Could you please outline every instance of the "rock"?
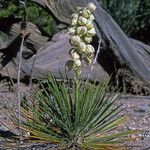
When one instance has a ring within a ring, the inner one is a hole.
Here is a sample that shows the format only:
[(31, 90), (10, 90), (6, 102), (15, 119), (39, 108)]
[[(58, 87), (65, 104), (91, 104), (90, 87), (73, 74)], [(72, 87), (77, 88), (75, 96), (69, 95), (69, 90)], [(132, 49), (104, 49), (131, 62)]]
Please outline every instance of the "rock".
[(0, 49), (3, 48), (3, 42), (1, 36), (0, 39)]
[[(35, 78), (42, 78), (48, 73), (52, 73), (56, 78), (60, 78), (60, 71), (65, 78), (66, 74), (65, 76), (66, 70), (66, 62), (71, 59), (70, 55), (69, 54), (69, 50), (72, 48), (69, 42), (70, 37), (67, 33), (61, 32), (54, 36), (51, 42), (48, 43), (42, 51), (27, 61), (22, 61), (22, 70), (26, 75), (31, 76), (31, 71), (32, 73), (32, 77)], [(98, 63), (94, 64), (94, 68), (92, 73), (89, 79), (93, 81), (97, 80), (96, 81), (106, 80), (110, 77), (108, 75), (101, 66)], [(84, 63), (83, 62), (81, 78), (83, 79), (87, 79), (89, 72), (90, 74), (91, 65), (87, 65)], [(73, 71), (68, 72), (67, 70), (67, 73), (68, 77), (73, 79), (75, 75)]]
[(147, 104), (143, 103), (139, 105), (138, 106), (139, 111), (144, 112), (150, 113), (150, 106)]

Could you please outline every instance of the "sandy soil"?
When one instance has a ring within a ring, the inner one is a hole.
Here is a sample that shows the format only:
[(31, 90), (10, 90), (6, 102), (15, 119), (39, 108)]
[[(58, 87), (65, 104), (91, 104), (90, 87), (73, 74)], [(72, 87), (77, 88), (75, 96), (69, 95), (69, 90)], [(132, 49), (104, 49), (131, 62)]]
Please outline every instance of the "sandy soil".
[[(127, 115), (129, 119), (128, 123), (122, 128), (127, 129), (137, 129), (141, 131), (138, 135), (138, 139), (137, 139), (133, 142), (127, 144), (131, 146), (130, 149), (133, 150), (150, 150), (150, 96), (140, 96), (126, 95), (122, 95), (120, 99), (119, 99), (117, 103), (122, 105), (123, 109), (124, 107), (125, 109), (122, 113)], [(10, 124), (9, 115), (9, 110), (11, 109), (16, 112), (17, 101), (16, 103), (16, 95), (15, 88), (10, 89), (12, 90), (10, 93), (9, 89), (10, 91), (9, 85), (5, 85), (0, 87), (0, 132), (5, 131), (11, 131), (14, 133), (18, 133), (17, 129)], [(46, 148), (34, 143), (35, 144), (28, 144), (22, 145), (22, 149), (46, 149)], [(8, 149), (6, 147), (6, 145), (7, 145), (4, 138), (0, 137), (0, 150)], [(22, 93), (24, 93), (29, 90), (29, 86), (27, 86), (23, 84), (21, 84), (21, 89)], [(15, 144), (16, 145), (11, 145), (12, 149), (16, 149), (17, 145)], [(54, 149), (49, 147), (48, 149)], [(7, 126), (8, 128), (5, 127)], [(56, 149), (58, 148), (53, 148)]]

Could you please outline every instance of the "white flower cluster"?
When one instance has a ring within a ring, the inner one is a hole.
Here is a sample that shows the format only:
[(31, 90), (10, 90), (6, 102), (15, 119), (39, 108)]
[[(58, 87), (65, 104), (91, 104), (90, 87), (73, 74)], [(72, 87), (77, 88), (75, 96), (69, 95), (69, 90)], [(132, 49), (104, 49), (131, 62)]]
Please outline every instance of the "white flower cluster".
[(84, 59), (84, 61), (88, 64), (92, 62), (92, 60), (94, 52), (95, 51), (93, 46), (89, 44), (92, 42), (92, 38), (96, 33), (95, 29), (93, 25), (93, 20), (95, 19), (92, 13), (95, 11), (96, 7), (93, 3), (90, 2), (85, 8), (79, 7), (77, 7), (77, 12), (72, 15), (71, 26), (68, 30), (68, 32), (71, 36), (70, 42), (73, 47), (73, 49), (71, 49), (70, 54), (73, 60), (68, 62), (67, 66), (71, 69), (74, 68), (79, 74), (79, 72), (81, 65), (81, 60)]

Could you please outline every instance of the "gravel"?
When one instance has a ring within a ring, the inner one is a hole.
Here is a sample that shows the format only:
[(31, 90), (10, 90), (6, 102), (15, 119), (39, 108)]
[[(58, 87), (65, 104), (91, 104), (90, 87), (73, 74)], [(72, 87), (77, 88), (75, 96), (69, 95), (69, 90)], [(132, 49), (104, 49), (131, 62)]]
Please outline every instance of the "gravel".
[[(150, 150), (150, 96), (140, 96), (126, 95), (122, 95), (118, 101), (117, 104), (121, 104), (123, 108), (125, 108), (122, 114), (127, 115), (129, 119), (127, 123), (123, 127), (123, 129), (137, 130), (141, 131), (135, 136), (139, 136), (138, 137), (134, 142), (129, 142), (127, 143), (131, 150)], [(13, 111), (17, 111), (16, 106), (17, 106), (16, 101), (16, 93), (12, 91), (13, 92), (8, 92), (10, 91), (3, 89), (2, 91), (0, 88), (0, 133), (3, 131), (7, 132), (11, 132), (17, 134), (18, 134), (18, 130), (13, 126), (12, 125), (10, 121), (9, 116), (11, 114), (9, 110), (12, 109)], [(22, 144), (20, 148), (16, 148), (19, 147), (18, 143), (13, 143), (13, 145), (11, 140), (9, 141), (7, 137), (5, 138), (0, 137), (0, 150), (4, 150), (8, 148), (9, 144), (13, 150), (18, 149), (24, 150), (31, 149), (36, 150), (57, 149), (57, 145), (48, 144), (30, 143)], [(24, 93), (30, 88), (28, 86), (22, 85), (21, 92)], [(6, 142), (6, 138), (8, 141), (10, 142)], [(52, 146), (54, 148), (49, 148)]]

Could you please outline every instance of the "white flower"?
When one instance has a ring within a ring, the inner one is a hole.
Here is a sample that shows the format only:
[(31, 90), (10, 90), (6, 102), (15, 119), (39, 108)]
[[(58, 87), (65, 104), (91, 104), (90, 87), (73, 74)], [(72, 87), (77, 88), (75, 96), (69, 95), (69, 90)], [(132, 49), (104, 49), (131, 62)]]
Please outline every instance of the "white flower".
[(88, 18), (86, 19), (90, 18), (91, 12), (87, 9), (83, 9), (82, 14), (81, 15), (86, 18)]
[(93, 14), (91, 14), (89, 19), (90, 19), (92, 22), (95, 18)]
[(89, 44), (90, 43), (92, 42), (92, 37), (84, 37), (84, 42)]
[(82, 12), (82, 7), (76, 7), (76, 11), (79, 13), (81, 10)]
[(86, 49), (86, 44), (84, 42), (80, 42), (77, 46), (77, 48), (80, 52), (84, 52)]
[(90, 37), (95, 35), (96, 33), (95, 28), (93, 28), (89, 30), (88, 29), (87, 36), (91, 36)]
[(84, 51), (88, 54), (90, 54), (94, 53), (95, 50), (93, 46), (89, 44), (87, 45), (86, 46), (86, 51)]
[(74, 14), (73, 13), (71, 17), (73, 18), (71, 19), (78, 19), (78, 15), (79, 14), (75, 13)]
[(93, 28), (93, 25), (92, 20), (88, 20), (86, 24), (87, 29), (89, 30)]
[(88, 3), (87, 8), (92, 14), (96, 9), (96, 5), (95, 7), (94, 3), (90, 2), (91, 3)]
[(71, 35), (75, 34), (75, 30), (76, 32), (75, 27), (70, 28), (68, 29), (68, 33)]
[(81, 36), (87, 33), (87, 28), (85, 26), (81, 26), (77, 28), (76, 31), (79, 36)]
[(73, 50), (71, 50), (70, 53), (71, 57), (75, 60), (79, 59), (80, 57), (77, 52), (76, 52)]
[(77, 24), (78, 19), (77, 18), (73, 18), (71, 22), (71, 25), (74, 26)]
[(77, 7), (76, 12), (71, 16), (72, 18), (71, 24), (72, 26), (68, 31), (68, 32), (71, 36), (70, 42), (73, 47), (73, 48), (70, 52), (70, 54), (72, 58), (72, 60), (68, 61), (66, 65), (67, 65), (69, 69), (74, 69), (77, 75), (79, 76), (81, 73), (81, 62), (82, 58), (87, 64), (93, 63), (92, 62), (94, 55), (94, 53), (95, 51), (93, 46), (89, 44), (92, 42), (92, 38), (96, 33), (93, 23), (94, 18), (95, 19), (93, 14), (91, 14), (95, 11), (96, 7), (93, 3), (88, 3), (87, 7), (85, 8), (81, 7)]
[(78, 67), (81, 66), (81, 61), (79, 59), (74, 61), (74, 65)]
[(81, 25), (85, 25), (87, 23), (87, 19), (85, 17), (81, 16), (78, 18), (78, 24)]
[(75, 36), (72, 36), (70, 41), (72, 45), (78, 45), (76, 44), (80, 43), (81, 39), (78, 35), (73, 35)]

